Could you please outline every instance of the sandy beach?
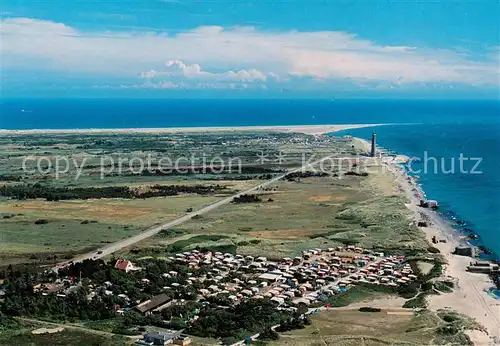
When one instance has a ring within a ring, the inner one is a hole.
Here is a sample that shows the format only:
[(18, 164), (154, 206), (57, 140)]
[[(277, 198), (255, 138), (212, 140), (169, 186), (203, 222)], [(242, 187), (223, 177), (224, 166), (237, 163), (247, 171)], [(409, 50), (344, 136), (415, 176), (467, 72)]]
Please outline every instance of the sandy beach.
[[(447, 293), (439, 295), (429, 295), (428, 300), (430, 309), (435, 310), (449, 308), (474, 318), (488, 330), (488, 334), (476, 331), (470, 333), (471, 340), (477, 345), (494, 345), (500, 343), (500, 301), (496, 300), (485, 291), (494, 285), (486, 274), (473, 273), (466, 271), (467, 266), (476, 259), (468, 257), (455, 255), (452, 253), (456, 247), (465, 243), (458, 236), (455, 230), (434, 211), (418, 207), (417, 202), (418, 197), (412, 194), (412, 202), (409, 207), (415, 211), (417, 218), (421, 212), (431, 221), (431, 226), (422, 228), (430, 244), (433, 236), (439, 239), (445, 239), (446, 243), (438, 243), (432, 245), (440, 250), (447, 263), (444, 274), (457, 280), (457, 286), (452, 293)], [(402, 185), (405, 191), (412, 191), (414, 187), (412, 183), (407, 180)]]
[(293, 133), (302, 133), (314, 135), (319, 135), (327, 133), (351, 129), (380, 126), (390, 124), (347, 124), (343, 125), (298, 125), (276, 126), (243, 126), (221, 127), (188, 127), (166, 128), (140, 128), (106, 129), (39, 129), (17, 130), (10, 130), (0, 129), (0, 135), (16, 135), (39, 134), (102, 134), (111, 133), (115, 134), (124, 133), (136, 133), (153, 134), (172, 133), (223, 132), (248, 131), (288, 132)]
[(431, 245), (439, 249), (447, 263), (443, 276), (454, 278), (457, 284), (452, 293), (446, 293), (438, 295), (431, 295), (427, 298), (430, 309), (435, 310), (449, 308), (476, 319), (489, 332), (471, 331), (467, 333), (475, 345), (496, 345), (500, 343), (500, 303), (485, 291), (494, 285), (486, 274), (473, 273), (466, 271), (467, 266), (476, 259), (452, 254), (456, 246), (466, 244), (448, 222), (433, 210), (419, 207), (420, 197), (420, 192), (414, 179), (409, 179), (405, 172), (397, 165), (397, 160), (386, 163), (392, 165), (396, 180), (399, 186), (412, 202), (406, 206), (415, 212), (415, 219), (419, 220), (424, 217), (430, 221), (430, 226), (421, 228), (424, 232), (428, 241), (432, 244), (432, 237), (446, 240), (446, 243), (439, 243)]

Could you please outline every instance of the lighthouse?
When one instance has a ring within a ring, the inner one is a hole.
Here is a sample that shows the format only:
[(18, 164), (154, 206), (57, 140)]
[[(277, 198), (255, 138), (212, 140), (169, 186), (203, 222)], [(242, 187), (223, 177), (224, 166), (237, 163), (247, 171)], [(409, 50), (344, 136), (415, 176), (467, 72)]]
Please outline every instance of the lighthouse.
[(376, 135), (374, 131), (372, 133), (371, 146), (371, 150), (370, 155), (371, 157), (375, 157), (376, 155)]

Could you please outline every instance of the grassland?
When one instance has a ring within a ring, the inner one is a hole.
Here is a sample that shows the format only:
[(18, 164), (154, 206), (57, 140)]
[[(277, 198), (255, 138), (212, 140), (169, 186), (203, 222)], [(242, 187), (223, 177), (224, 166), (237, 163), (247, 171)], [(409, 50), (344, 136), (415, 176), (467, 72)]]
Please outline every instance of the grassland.
[(111, 346), (124, 346), (133, 344), (133, 339), (124, 336), (116, 335), (110, 333), (97, 331), (76, 326), (67, 326), (62, 328), (58, 325), (44, 322), (19, 319), (15, 321), (7, 328), (4, 324), (0, 328), (0, 345), (5, 346), (64, 346), (68, 345)]
[[(211, 134), (127, 134), (71, 136), (61, 134), (48, 136), (10, 135), (0, 136), (1, 175), (6, 181), (2, 184), (39, 183), (69, 188), (76, 187), (126, 186), (141, 190), (155, 184), (224, 184), (230, 192), (241, 191), (289, 168), (301, 166), (311, 156), (322, 157), (335, 153), (338, 157), (359, 152), (348, 140), (294, 134), (244, 133)], [(262, 203), (229, 204), (179, 226), (177, 234), (161, 234), (131, 248), (138, 256), (199, 247), (272, 257), (279, 257), (297, 254), (304, 249), (354, 243), (389, 251), (412, 250), (421, 251), (427, 246), (420, 232), (410, 226), (410, 216), (401, 193), (395, 189), (391, 175), (382, 171), (380, 165), (365, 168), (367, 175), (344, 175), (343, 167), (335, 167), (331, 176), (300, 178), (291, 181), (283, 180), (270, 188), (259, 192)], [(112, 199), (53, 201), (31, 200), (0, 200), (0, 234), (3, 265), (7, 262), (53, 255), (66, 256), (122, 239), (154, 225), (164, 223), (219, 199), (222, 195), (183, 195), (143, 199)], [(244, 168), (241, 173), (227, 172), (217, 175), (209, 173), (169, 174), (134, 174), (125, 170), (124, 174), (109, 173), (101, 180), (100, 163), (104, 157), (152, 157), (153, 166), (163, 154), (173, 159), (182, 156), (195, 156), (194, 165), (200, 164), (201, 155), (240, 158)], [(72, 160), (86, 163), (79, 179), (75, 180), (76, 170), (72, 169), (57, 179), (52, 171), (40, 175), (20, 170), (25, 155), (46, 156), (53, 162), (60, 155), (66, 155)], [(48, 220), (46, 224), (34, 224), (38, 220)]]
[[(23, 201), (7, 200), (0, 204), (0, 261), (3, 265), (8, 264), (22, 262), (26, 260), (35, 261), (52, 258), (55, 254), (59, 259), (92, 249), (133, 235), (151, 226), (171, 220), (183, 215), (190, 207), (194, 210), (218, 200), (219, 196), (180, 195), (174, 196), (135, 200), (111, 199), (85, 200), (76, 200), (53, 202), (37, 200), (27, 200)], [(46, 220), (47, 224), (37, 224), (37, 220)]]
[(0, 334), (0, 345), (5, 346), (58, 346), (77, 345), (100, 346), (119, 346), (132, 345), (133, 343), (123, 337), (118, 336), (110, 337), (102, 336), (91, 333), (87, 333), (82, 331), (72, 330), (64, 330), (60, 332), (49, 334), (32, 334), (30, 330), (5, 333)]
[(353, 309), (333, 309), (328, 311), (323, 311), (319, 314), (312, 317), (312, 324), (303, 329), (282, 333), (279, 340), (268, 343), (269, 346), (303, 346), (324, 345), (353, 346), (362, 345), (371, 346), (394, 345), (467, 345), (471, 342), (463, 332), (467, 329), (476, 328), (475, 324), (462, 315), (447, 311), (442, 311), (437, 314), (428, 311), (414, 312), (410, 310), (405, 311), (401, 309), (383, 309), (379, 312), (363, 312)]
[[(283, 333), (278, 341), (268, 344), (273, 346), (292, 345), (310, 346), (315, 345), (335, 345), (344, 346), (365, 345), (370, 346), (393, 345), (418, 345), (429, 344), (433, 337), (431, 331), (425, 328), (432, 325), (433, 320), (427, 316), (415, 316), (412, 312), (406, 313), (400, 313), (388, 311), (374, 312), (360, 312), (356, 310), (333, 310), (329, 311), (323, 311), (318, 315), (312, 316), (312, 324), (304, 329)], [(407, 332), (417, 324), (423, 327), (412, 332)]]
[(142, 248), (159, 248), (161, 252), (169, 252), (169, 246), (180, 241), (186, 245), (182, 248), (176, 246), (177, 250), (191, 249), (200, 245), (185, 240), (202, 235), (226, 236), (220, 240), (208, 242), (212, 246), (235, 246), (239, 253), (277, 257), (296, 255), (302, 250), (317, 247), (327, 247), (342, 244), (358, 244), (362, 246), (395, 252), (416, 251), (426, 252), (427, 244), (419, 230), (411, 225), (411, 214), (405, 206), (405, 200), (401, 193), (394, 189), (390, 174), (374, 167), (367, 176), (333, 176), (302, 178), (295, 181), (281, 181), (268, 189), (258, 192), (262, 202), (226, 205), (210, 213), (189, 221), (177, 227), (179, 234), (160, 235), (137, 245)]
[[(338, 150), (350, 150), (347, 142), (326, 137), (320, 138), (299, 134), (248, 132), (244, 133), (140, 134), (100, 134), (78, 135), (55, 134), (47, 135), (0, 135), (0, 184), (41, 184), (48, 187), (65, 188), (114, 187), (125, 186), (141, 191), (154, 184), (169, 185), (200, 185), (219, 184), (227, 187), (226, 194), (247, 189), (291, 167), (301, 166), (302, 155), (326, 155), (334, 147)], [(66, 257), (133, 235), (152, 226), (172, 220), (191, 210), (195, 210), (220, 199), (224, 195), (215, 193), (207, 195), (181, 194), (176, 196), (142, 199), (98, 199), (57, 201), (9, 199), (0, 197), (0, 265), (29, 261), (36, 261)], [(157, 167), (162, 157), (174, 161), (181, 157), (188, 157), (187, 166), (194, 165), (198, 169), (204, 157), (209, 159), (216, 156), (228, 161), (236, 157), (242, 165), (241, 171), (224, 171), (221, 175), (210, 172), (176, 172), (159, 174), (154, 170), (138, 174), (134, 173), (135, 166), (130, 166), (130, 160), (135, 157), (150, 162), (153, 168)], [(71, 163), (68, 172), (57, 175), (53, 169), (59, 157), (65, 157)], [(208, 241), (207, 246), (232, 245), (229, 236), (225, 241)], [(123, 169), (119, 173), (117, 165), (118, 159), (124, 160)], [(251, 240), (259, 235), (244, 236), (243, 242)], [(281, 162), (276, 157), (281, 152), (287, 157)], [(34, 160), (43, 158), (41, 166), (37, 168)], [(23, 163), (26, 157), (30, 157), (24, 170)], [(116, 164), (113, 171), (110, 166), (112, 160)], [(101, 163), (106, 173), (101, 175)], [(41, 220), (47, 220), (39, 224), (34, 223)], [(264, 154), (263, 160), (256, 162)], [(79, 173), (78, 166), (83, 167)]]

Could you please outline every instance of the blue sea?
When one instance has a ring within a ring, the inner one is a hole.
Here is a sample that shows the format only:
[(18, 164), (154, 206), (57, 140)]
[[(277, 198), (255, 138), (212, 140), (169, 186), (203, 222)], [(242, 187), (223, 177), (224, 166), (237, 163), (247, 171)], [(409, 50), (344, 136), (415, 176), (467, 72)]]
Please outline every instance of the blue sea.
[[(139, 128), (201, 126), (297, 125), (314, 124), (390, 123), (395, 125), (383, 126), (375, 128), (378, 144), (395, 152), (422, 159), (429, 158), (427, 172), (419, 172), (419, 180), (428, 198), (439, 200), (442, 214), (455, 223), (457, 230), (477, 233), (480, 237), (477, 243), (485, 245), (495, 253), (500, 255), (500, 160), (496, 157), (500, 152), (500, 101), (489, 101), (385, 100), (304, 100), (298, 99), (280, 100), (230, 100), (156, 99), (17, 99), (0, 102), (0, 129), (63, 129), (86, 128)], [(349, 134), (369, 140), (373, 127), (342, 132), (338, 135)], [(413, 164), (413, 170), (424, 169), (424, 160)], [(437, 173), (433, 168), (433, 158), (437, 159)], [(450, 172), (454, 161), (455, 173)], [(460, 169), (460, 158), (462, 154), (462, 169)], [(482, 159), (476, 168), (477, 159)]]
[[(476, 241), (469, 241), (475, 245), (484, 245), (495, 253), (491, 254), (483, 253), (481, 257), (489, 259), (499, 258), (500, 250), (500, 162), (497, 156), (500, 151), (500, 123), (494, 121), (487, 123), (477, 123), (472, 121), (463, 121), (458, 123), (401, 125), (382, 126), (375, 128), (366, 128), (340, 132), (334, 135), (348, 134), (368, 140), (375, 129), (378, 144), (399, 154), (403, 154), (415, 158), (407, 168), (410, 174), (418, 176), (418, 180), (428, 199), (436, 199), (440, 205), (439, 212), (452, 223), (455, 229), (465, 235), (473, 233), (481, 237)], [(460, 155), (464, 158), (460, 167)]]

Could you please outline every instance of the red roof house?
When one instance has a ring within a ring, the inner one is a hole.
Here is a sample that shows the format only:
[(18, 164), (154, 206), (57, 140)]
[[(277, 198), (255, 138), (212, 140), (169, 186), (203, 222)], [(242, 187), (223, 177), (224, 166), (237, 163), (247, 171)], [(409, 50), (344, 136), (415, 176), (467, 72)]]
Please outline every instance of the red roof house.
[(120, 270), (127, 272), (131, 271), (134, 268), (131, 262), (126, 260), (120, 259), (118, 259), (115, 264), (114, 268)]

